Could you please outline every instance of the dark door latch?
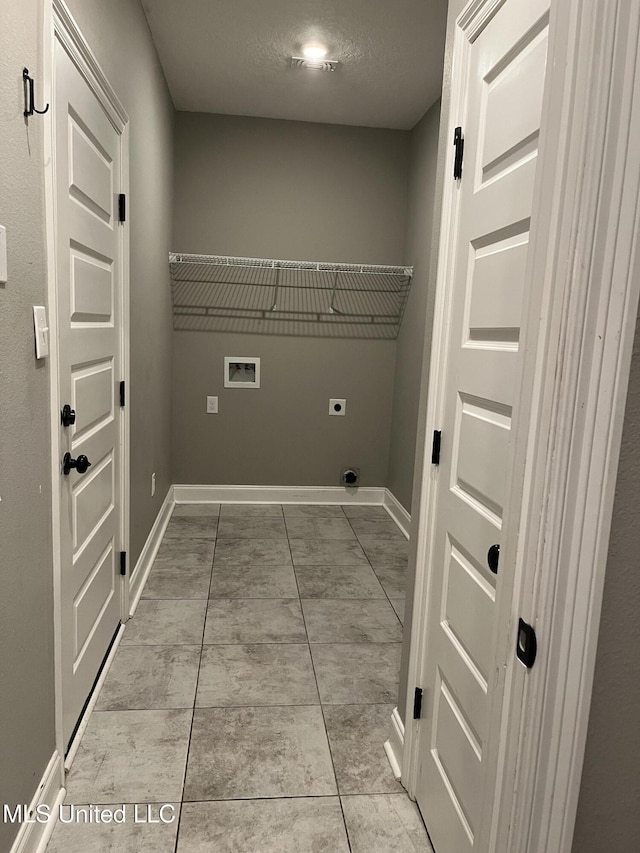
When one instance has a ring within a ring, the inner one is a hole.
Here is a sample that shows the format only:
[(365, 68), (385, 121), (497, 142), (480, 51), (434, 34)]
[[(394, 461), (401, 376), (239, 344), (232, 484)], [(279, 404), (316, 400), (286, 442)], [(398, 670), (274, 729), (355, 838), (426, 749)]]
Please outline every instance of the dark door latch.
[(76, 460), (72, 458), (70, 453), (66, 452), (63, 458), (63, 472), (65, 476), (68, 476), (72, 468), (75, 468), (79, 474), (84, 474), (87, 470), (91, 463), (85, 455), (79, 455)]

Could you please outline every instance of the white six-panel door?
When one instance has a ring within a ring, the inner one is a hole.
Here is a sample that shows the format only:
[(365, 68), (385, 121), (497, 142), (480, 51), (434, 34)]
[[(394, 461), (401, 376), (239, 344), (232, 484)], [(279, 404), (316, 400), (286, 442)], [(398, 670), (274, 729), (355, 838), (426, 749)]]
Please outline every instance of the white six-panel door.
[[(119, 405), (119, 384), (122, 377), (122, 303), (123, 241), (117, 213), (123, 163), (122, 135), (109, 118), (96, 95), (57, 37), (54, 42), (54, 89), (53, 110), (55, 165), (55, 238), (58, 357), (58, 392), (61, 407), (66, 402), (75, 412), (75, 424), (59, 425), (60, 563), (62, 712), (64, 746), (66, 750), (120, 621), (122, 605), (120, 563), (123, 536), (121, 412)], [(66, 451), (76, 460), (84, 454), (91, 464), (84, 474), (73, 469), (65, 476), (61, 464)]]
[[(549, 0), (508, 0), (484, 5), (498, 9), (488, 23), (471, 34), (459, 32), (453, 57), (454, 83), (461, 96), (453, 106), (455, 123), (462, 126), (464, 138), (463, 170), (449, 220), (443, 223), (450, 236), (449, 280), (438, 284), (448, 290), (446, 350), (431, 357), (441, 359), (444, 380), (440, 406), (441, 450), (434, 521), (428, 535), (432, 538), (425, 656), (423, 720), (420, 724), (417, 798), (437, 853), (487, 853), (499, 749), (493, 742), (495, 715), (500, 713), (506, 660), (516, 649), (501, 642), (509, 628), (520, 498), (513, 486), (519, 460), (514, 457), (514, 435), (519, 426), (516, 406), (521, 385), (524, 287), (546, 63)], [(501, 548), (496, 574), (491, 570), (488, 555), (493, 545)]]

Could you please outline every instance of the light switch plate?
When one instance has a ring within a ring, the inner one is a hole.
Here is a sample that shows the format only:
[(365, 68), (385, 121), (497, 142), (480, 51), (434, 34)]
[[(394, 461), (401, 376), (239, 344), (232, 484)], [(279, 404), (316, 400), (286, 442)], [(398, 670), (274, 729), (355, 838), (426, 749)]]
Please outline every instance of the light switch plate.
[(0, 225), (0, 284), (6, 284), (8, 280), (7, 257), (7, 251), (6, 228), (5, 226)]
[(47, 323), (46, 310), (44, 306), (33, 306), (35, 344), (36, 358), (41, 359), (49, 356), (49, 328)]

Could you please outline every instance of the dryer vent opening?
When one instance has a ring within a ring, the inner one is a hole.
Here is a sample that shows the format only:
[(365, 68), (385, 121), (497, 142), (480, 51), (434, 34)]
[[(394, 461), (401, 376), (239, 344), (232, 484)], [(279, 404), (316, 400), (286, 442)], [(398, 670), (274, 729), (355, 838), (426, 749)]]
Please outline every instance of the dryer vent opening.
[(359, 486), (360, 474), (359, 468), (347, 468), (342, 471), (341, 476), (341, 485), (353, 488)]

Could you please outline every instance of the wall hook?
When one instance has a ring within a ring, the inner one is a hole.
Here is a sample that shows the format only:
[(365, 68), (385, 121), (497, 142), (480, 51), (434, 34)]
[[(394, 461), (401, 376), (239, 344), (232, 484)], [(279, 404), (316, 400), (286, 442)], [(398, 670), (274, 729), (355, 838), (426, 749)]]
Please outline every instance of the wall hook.
[(49, 104), (42, 110), (36, 109), (34, 104), (35, 100), (34, 89), (34, 80), (30, 77), (28, 68), (24, 67), (23, 70), (23, 78), (25, 105), (24, 114), (25, 117), (29, 117), (35, 113), (40, 114), (45, 114), (49, 109)]

